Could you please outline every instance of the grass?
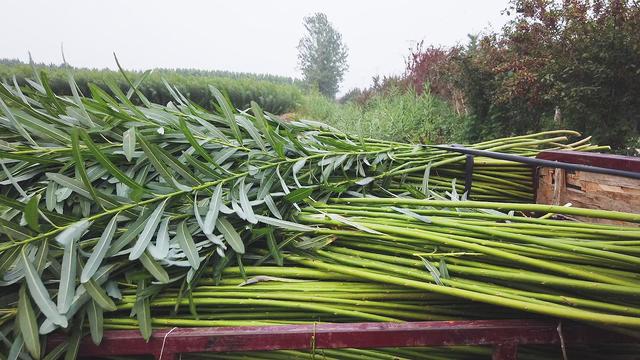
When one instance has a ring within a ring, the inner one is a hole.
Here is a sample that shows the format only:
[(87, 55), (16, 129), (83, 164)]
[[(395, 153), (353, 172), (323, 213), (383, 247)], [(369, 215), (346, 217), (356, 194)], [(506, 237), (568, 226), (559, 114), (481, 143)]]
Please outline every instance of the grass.
[(458, 115), (447, 103), (437, 98), (428, 92), (419, 95), (412, 91), (402, 91), (398, 89), (391, 89), (384, 94), (375, 95), (363, 105), (353, 102), (341, 104), (326, 98), (318, 94), (311, 94), (304, 97), (299, 112), (299, 117), (322, 121), (336, 128), (351, 134), (380, 139), (406, 142), (439, 143), (464, 142), (467, 117)]

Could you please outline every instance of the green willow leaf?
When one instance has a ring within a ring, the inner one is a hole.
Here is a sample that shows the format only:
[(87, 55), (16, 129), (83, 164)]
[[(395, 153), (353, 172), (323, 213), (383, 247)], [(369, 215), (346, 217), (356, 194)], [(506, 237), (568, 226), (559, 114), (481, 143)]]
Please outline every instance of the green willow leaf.
[[(180, 247), (185, 254), (189, 262), (194, 269), (198, 269), (200, 265), (200, 260), (199, 255), (192, 237), (190, 232), (187, 227), (186, 220), (184, 220), (178, 225), (176, 233), (176, 239)], [(220, 219), (217, 220), (220, 221)]]
[[(112, 299), (107, 295), (106, 291), (102, 288), (100, 284), (106, 281), (106, 275), (108, 275), (110, 271), (110, 265), (105, 265), (96, 272), (88, 281), (81, 285), (95, 302), (102, 308), (107, 311), (114, 311), (118, 309)], [(83, 261), (79, 256), (76, 259), (81, 271), (83, 271), (84, 267)]]
[(306, 232), (315, 230), (314, 228), (309, 226), (288, 221), (277, 219), (259, 215), (256, 215), (258, 221), (265, 224), (274, 226), (289, 230), (301, 231)]
[(92, 277), (99, 267), (108, 251), (112, 239), (117, 228), (117, 215), (114, 215), (103, 231), (102, 235), (94, 247), (93, 251), (81, 273), (80, 282), (85, 283)]
[(123, 146), (122, 144), (124, 154), (127, 161), (131, 162), (134, 154), (136, 141), (136, 131), (135, 126), (126, 130), (123, 134)]
[(243, 212), (245, 216), (247, 221), (253, 224), (257, 224), (257, 220), (255, 216), (251, 205), (248, 198), (244, 178), (240, 180), (238, 192), (239, 190), (240, 204)]
[(62, 314), (66, 313), (69, 309), (73, 298), (75, 294), (76, 284), (76, 273), (77, 263), (76, 258), (78, 257), (77, 248), (77, 243), (76, 245), (77, 238), (73, 238), (69, 242), (65, 243), (64, 248), (62, 263), (61, 277), (59, 283), (57, 303), (58, 311)]
[(142, 232), (145, 226), (150, 214), (150, 209), (146, 206), (142, 211), (137, 219), (134, 223), (128, 226), (126, 231), (112, 243), (107, 252), (107, 256), (110, 257), (114, 256), (127, 246), (136, 236)]
[(182, 116), (179, 120), (180, 127), (187, 140), (197, 153), (205, 159), (209, 163), (217, 165), (214, 161), (210, 154), (201, 146), (195, 138), (193, 134), (190, 130), (186, 122)]
[(126, 94), (126, 98), (130, 99), (133, 94), (135, 93), (145, 106), (150, 107), (151, 104), (141, 91), (138, 90), (139, 84), (143, 81), (151, 74), (152, 70), (148, 70), (144, 72), (142, 76), (137, 80), (135, 84), (130, 80), (127, 74), (120, 64), (115, 52), (113, 54), (117, 66), (120, 73), (129, 85), (130, 87)]
[(43, 360), (58, 360), (66, 351), (68, 347), (68, 342), (63, 342), (61, 343), (51, 350), (49, 350), (47, 354), (41, 359)]
[(177, 181), (171, 174), (168, 169), (164, 164), (162, 160), (163, 158), (156, 146), (148, 141), (142, 134), (138, 133), (137, 137), (141, 146), (147, 157), (150, 162), (163, 179), (170, 185), (176, 188), (176, 189), (180, 189)]
[(72, 148), (72, 154), (76, 165), (76, 169), (85, 187), (89, 192), (94, 202), (99, 205), (102, 203), (96, 191), (92, 185), (86, 170), (84, 161), (81, 152), (79, 145), (79, 132), (77, 128), (73, 128), (71, 132)]
[(254, 100), (251, 103), (251, 108), (256, 120), (256, 124), (265, 136), (267, 140), (280, 158), (285, 158), (284, 143), (280, 141), (273, 131), (264, 115), (264, 113), (258, 104)]
[(20, 255), (21, 251), (21, 247), (14, 247), (4, 251), (0, 257), (0, 276), (4, 275), (4, 274), (18, 259)]
[(277, 266), (282, 266), (283, 264), (283, 257), (281, 252), (279, 248), (275, 237), (275, 233), (273, 229), (269, 229), (269, 230), (266, 235), (267, 243), (268, 248), (271, 255), (276, 262)]
[(17, 319), (20, 331), (26, 347), (28, 351), (34, 359), (39, 359), (41, 355), (41, 350), (38, 330), (37, 319), (26, 291), (26, 287), (21, 285), (19, 292), (19, 297), (17, 315)]
[(220, 207), (222, 204), (222, 194), (223, 192), (222, 183), (217, 185), (217, 186), (210, 200), (209, 204), (209, 208), (205, 217), (203, 224), (203, 232), (208, 235), (212, 234), (216, 224), (219, 213)]
[(159, 224), (162, 216), (164, 212), (165, 207), (169, 199), (165, 199), (151, 214), (147, 220), (144, 228), (140, 234), (129, 255), (129, 260), (134, 260), (139, 258), (146, 249), (156, 231)]
[[(223, 218), (218, 218), (216, 223), (216, 227), (220, 232), (223, 236), (227, 242), (235, 252), (240, 254), (244, 254), (245, 250), (244, 244), (239, 234), (233, 226), (229, 221)], [(259, 221), (258, 215), (254, 215), (258, 219)]]
[(103, 167), (109, 171), (109, 173), (118, 179), (133, 190), (141, 192), (144, 190), (142, 186), (137, 183), (131, 178), (124, 173), (110, 160), (103, 153), (95, 144), (90, 137), (85, 131), (80, 131), (79, 134), (85, 144), (91, 152), (95, 158)]
[(147, 287), (145, 279), (138, 281), (137, 286), (136, 297), (136, 301), (134, 305), (135, 314), (138, 321), (140, 331), (145, 341), (149, 340), (152, 334), (152, 323), (150, 302), (150, 298), (147, 296), (141, 296)]
[(300, 183), (297, 177), (297, 173), (303, 168), (306, 163), (306, 158), (299, 159), (301, 160), (296, 161), (292, 167), (292, 175), (294, 179), (294, 181), (299, 188), (303, 187)]
[(79, 239), (82, 235), (90, 226), (91, 222), (86, 219), (83, 219), (70, 225), (64, 230), (57, 235), (55, 239), (61, 245), (66, 247), (66, 245)]
[(266, 204), (268, 208), (275, 217), (281, 220), (283, 218), (274, 201), (270, 194), (264, 197), (265, 204)]
[(289, 202), (293, 203), (301, 201), (307, 199), (313, 193), (315, 188), (310, 187), (308, 188), (301, 188), (294, 190), (285, 196), (284, 199)]
[(166, 258), (169, 250), (169, 244), (170, 236), (168, 230), (170, 219), (168, 216), (160, 224), (158, 228), (155, 245), (151, 243), (146, 247), (152, 257), (159, 260)]
[(34, 265), (39, 275), (43, 275), (42, 274), (47, 264), (49, 252), (49, 241), (50, 240), (46, 239), (41, 241), (37, 251), (35, 260), (34, 261)]
[(443, 284), (441, 280), (441, 275), (438, 269), (431, 262), (424, 258), (420, 256), (419, 256), (426, 268), (433, 278), (434, 282), (437, 284), (442, 286)]
[(169, 276), (165, 269), (157, 262), (153, 258), (147, 250), (138, 258), (144, 267), (155, 279), (161, 283), (169, 283)]
[(22, 339), (22, 335), (18, 334), (15, 338), (9, 349), (7, 360), (17, 360), (22, 354), (24, 357), (23, 351), (25, 344), (24, 345), (24, 340)]
[(31, 197), (25, 206), (24, 215), (26, 221), (28, 226), (33, 230), (38, 232), (40, 231), (39, 216), (38, 204), (40, 200), (40, 196), (36, 195)]
[(227, 99), (218, 89), (210, 85), (209, 87), (210, 91), (214, 96), (219, 105), (222, 110), (228, 126), (230, 127), (234, 136), (237, 141), (241, 144), (243, 143), (243, 139), (232, 108)]
[(66, 351), (64, 360), (73, 360), (77, 359), (81, 339), (83, 335), (83, 326), (85, 317), (83, 313), (83, 316), (79, 316), (74, 323), (72, 327), (71, 333), (68, 340), (68, 345)]
[(113, 301), (96, 281), (93, 277), (83, 284), (83, 285), (87, 292), (96, 303), (103, 309), (107, 311), (116, 311), (117, 307)]
[(20, 135), (26, 139), (30, 144), (37, 147), (38, 145), (30, 135), (21, 124), (14, 116), (3, 100), (0, 97), (0, 109), (4, 113)]
[(74, 192), (88, 199), (91, 199), (91, 195), (80, 181), (68, 177), (62, 174), (52, 173), (45, 173), (46, 177), (56, 183), (63, 187), (69, 188)]
[(87, 305), (87, 312), (89, 323), (90, 332), (92, 340), (95, 345), (100, 345), (101, 341), (103, 337), (103, 330), (104, 326), (103, 321), (103, 309), (92, 299)]
[(21, 252), (21, 258), (25, 271), (25, 276), (31, 297), (46, 317), (55, 324), (65, 327), (68, 325), (67, 319), (58, 312), (56, 306), (50, 298), (49, 294), (35, 268), (28, 257), (25, 247), (22, 247)]

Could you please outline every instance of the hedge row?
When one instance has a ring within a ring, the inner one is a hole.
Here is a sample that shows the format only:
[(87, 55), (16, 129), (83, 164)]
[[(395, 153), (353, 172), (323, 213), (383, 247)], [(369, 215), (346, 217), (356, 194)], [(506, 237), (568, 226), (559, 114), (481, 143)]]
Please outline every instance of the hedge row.
[[(151, 73), (138, 87), (151, 102), (165, 104), (173, 99), (162, 79), (178, 88), (183, 95), (199, 105), (211, 110), (213, 106), (209, 85), (215, 86), (227, 95), (235, 107), (241, 109), (248, 108), (251, 101), (256, 101), (262, 106), (264, 110), (276, 114), (281, 114), (294, 110), (301, 100), (302, 92), (297, 84), (282, 81), (274, 82), (266, 80), (261, 80), (254, 76), (241, 76), (225, 77), (163, 69)], [(43, 66), (37, 65), (38, 69), (46, 69), (49, 80), (54, 92), (61, 94), (71, 95), (68, 79), (68, 73), (73, 74), (74, 79), (84, 94), (89, 94), (89, 83), (95, 84), (108, 91), (105, 81), (114, 80), (123, 90), (129, 87), (124, 78), (119, 72), (108, 70), (79, 69), (67, 67), (49, 66)], [(0, 77), (3, 81), (12, 82), (14, 75), (19, 84), (24, 85), (25, 79), (33, 77), (33, 70), (30, 65), (22, 64), (0, 64)], [(142, 72), (128, 72), (128, 75), (134, 82), (142, 76)]]

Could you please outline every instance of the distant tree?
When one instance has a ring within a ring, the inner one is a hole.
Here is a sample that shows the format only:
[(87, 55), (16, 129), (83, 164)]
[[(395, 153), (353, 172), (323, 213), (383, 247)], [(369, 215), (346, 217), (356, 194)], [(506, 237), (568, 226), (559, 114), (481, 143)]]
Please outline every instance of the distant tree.
[(347, 47), (343, 44), (341, 35), (328, 20), (326, 15), (322, 13), (318, 13), (304, 18), (304, 25), (307, 32), (305, 36), (300, 40), (298, 47), (299, 55), (298, 54), (299, 65), (305, 80), (309, 85), (315, 87), (319, 92), (328, 97), (334, 98), (339, 89), (339, 85), (343, 78), (344, 73), (348, 68), (347, 60), (348, 52)]

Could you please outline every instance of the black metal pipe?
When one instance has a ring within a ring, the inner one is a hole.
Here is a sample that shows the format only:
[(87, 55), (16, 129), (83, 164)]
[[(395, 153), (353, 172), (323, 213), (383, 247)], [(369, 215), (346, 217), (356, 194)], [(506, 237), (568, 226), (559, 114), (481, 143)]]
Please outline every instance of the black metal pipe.
[(435, 145), (434, 147), (445, 150), (470, 155), (481, 156), (503, 160), (512, 161), (526, 164), (546, 167), (557, 168), (574, 171), (581, 171), (619, 176), (637, 179), (640, 179), (640, 172), (627, 171), (587, 165), (569, 163), (543, 159), (533, 158), (484, 150), (472, 149), (457, 145), (453, 146)]

